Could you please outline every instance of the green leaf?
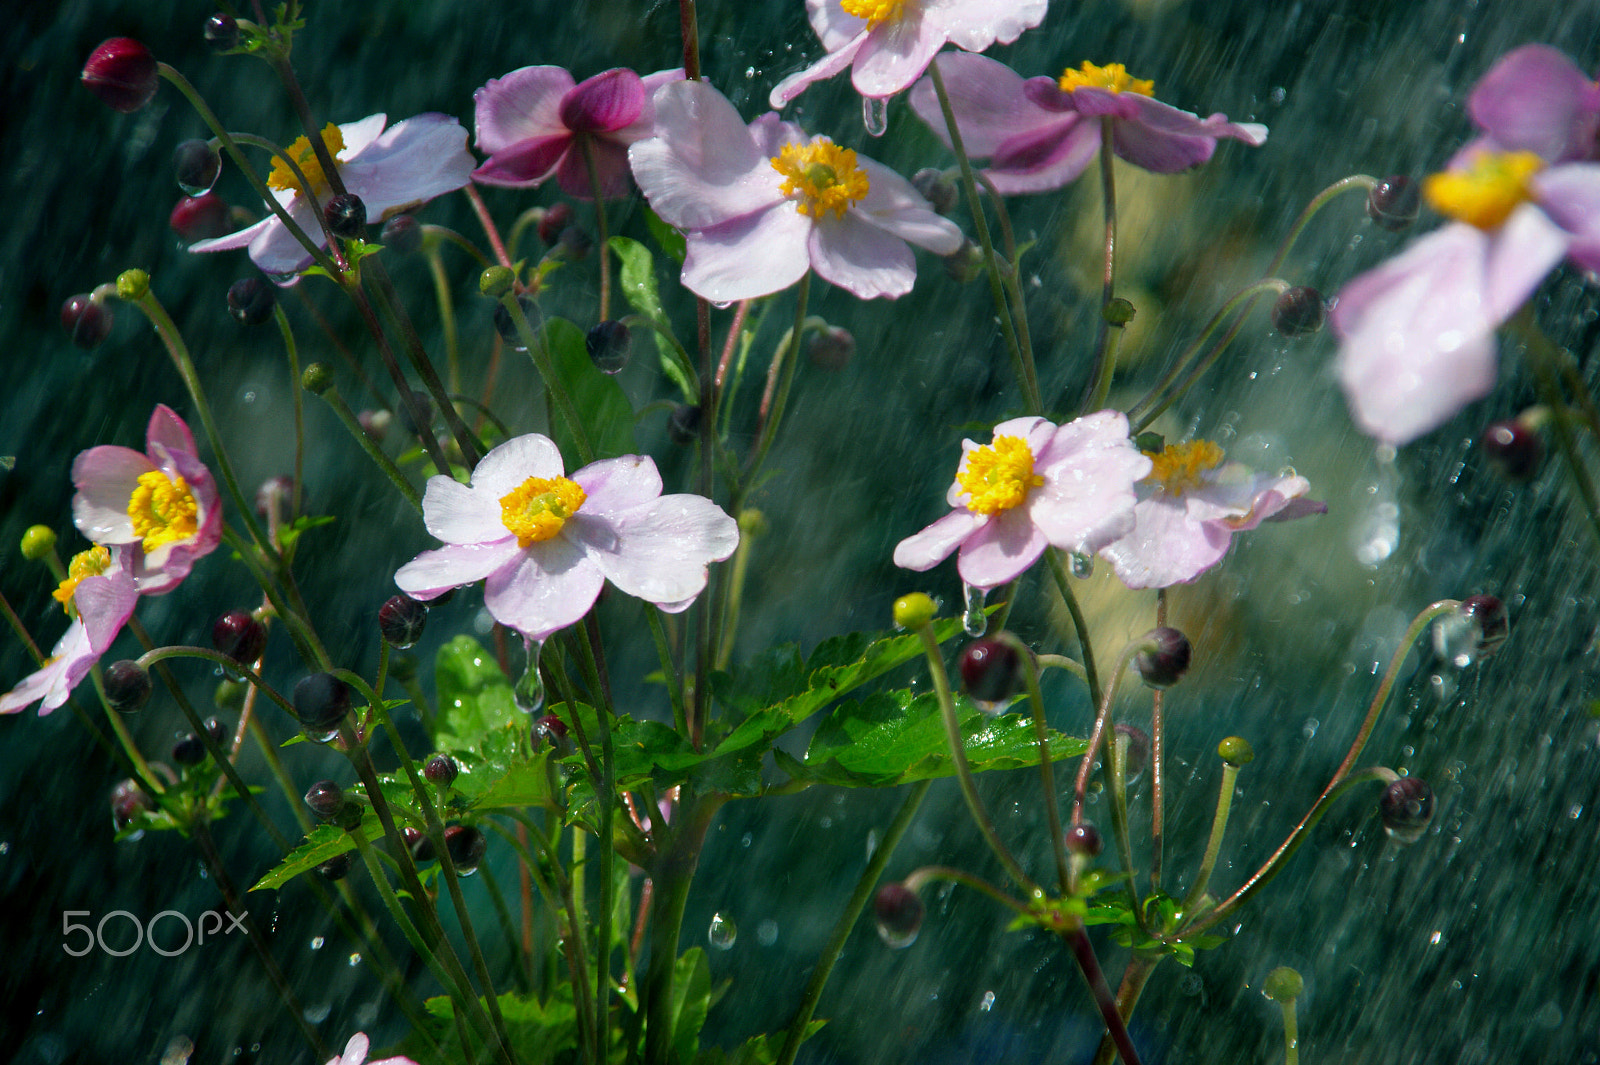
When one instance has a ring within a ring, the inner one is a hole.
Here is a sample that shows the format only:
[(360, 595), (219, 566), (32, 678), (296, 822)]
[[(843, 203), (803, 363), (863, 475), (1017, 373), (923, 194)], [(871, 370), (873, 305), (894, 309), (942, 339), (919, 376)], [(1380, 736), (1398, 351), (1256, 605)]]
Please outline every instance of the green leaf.
[[(515, 993), (501, 994), (498, 999), (514, 1058), (519, 1061), (529, 1063), (561, 1060), (566, 1052), (576, 1051), (577, 1042), (577, 1014), (571, 1000), (570, 986), (562, 982), (547, 1001)], [(447, 1062), (472, 1062), (493, 1060), (495, 1056), (472, 1034), (470, 1047), (463, 1048), (460, 1041), (460, 1030), (454, 1022), (455, 1004), (447, 995), (427, 999), (425, 1006), (431, 1016), (433, 1033)], [(404, 1052), (421, 1061), (428, 1061), (428, 1044), (414, 1036), (401, 1046)]]
[(511, 684), (490, 652), (470, 636), (460, 635), (441, 647), (435, 660), (435, 675), (439, 709), (434, 742), (439, 749), (447, 751), (470, 751), (476, 748), (492, 730), (526, 720), (527, 715), (516, 708)]
[[(276, 890), (295, 877), (354, 848), (349, 834), (334, 825), (322, 825), (311, 832), (302, 844), (284, 858), (282, 862), (251, 887), (251, 891)], [(376, 816), (367, 810), (359, 830), (370, 841), (382, 838), (384, 831)]]
[[(633, 436), (634, 412), (631, 404), (616, 380), (595, 367), (587, 352), (584, 332), (571, 322), (558, 318), (550, 318), (543, 327), (544, 341), (551, 358), (558, 381), (548, 384), (564, 389), (573, 404), (596, 458), (614, 457), (638, 451)], [(557, 412), (552, 425), (552, 435), (565, 456), (579, 455), (565, 419)]]
[[(635, 311), (656, 325), (651, 331), (663, 373), (676, 384), (688, 402), (698, 402), (690, 378), (680, 363), (681, 356), (674, 346), (670, 321), (661, 305), (654, 264), (654, 258), (645, 246), (627, 237), (615, 236), (608, 243), (620, 261), (620, 288)], [(652, 213), (647, 212), (649, 218), (664, 226)]]
[(712, 991), (709, 969), (704, 951), (698, 946), (684, 953), (675, 963), (672, 993), (673, 1045), (676, 1059), (685, 1062), (692, 1061), (699, 1042), (699, 1034), (709, 1011)]
[[(759, 1034), (730, 1052), (718, 1047), (703, 1048), (694, 1059), (694, 1065), (775, 1065), (784, 1045), (786, 1033)], [(812, 1020), (807, 1026), (802, 1038), (802, 1043), (826, 1024), (826, 1020)]]
[(284, 550), (288, 550), (303, 533), (311, 529), (331, 524), (337, 520), (335, 516), (327, 515), (318, 516), (302, 515), (294, 520), (285, 527), (280, 528), (279, 535), (280, 541)]
[(645, 206), (644, 212), (647, 227), (660, 248), (676, 262), (681, 265), (687, 259), (686, 239), (683, 233), (665, 222), (652, 210)]

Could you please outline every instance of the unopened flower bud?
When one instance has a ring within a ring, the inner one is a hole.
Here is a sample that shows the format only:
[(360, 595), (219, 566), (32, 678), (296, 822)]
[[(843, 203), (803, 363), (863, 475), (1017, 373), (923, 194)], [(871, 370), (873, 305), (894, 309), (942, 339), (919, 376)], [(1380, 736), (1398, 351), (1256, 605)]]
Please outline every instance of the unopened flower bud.
[(258, 488), (255, 497), (255, 512), (264, 520), (269, 520), (270, 516), (284, 506), (286, 502), (292, 499), (293, 489), (293, 479), (287, 476), (280, 475), (265, 479)]
[(515, 274), (510, 268), (496, 265), (487, 268), (480, 273), (479, 285), (480, 293), (491, 298), (498, 298), (511, 290), (516, 280)]
[(220, 174), (222, 162), (219, 154), (209, 141), (202, 139), (192, 139), (181, 142), (174, 150), (173, 159), (174, 175), (179, 186), (192, 197), (198, 197), (212, 188)]
[(1229, 736), (1220, 742), (1217, 749), (1218, 756), (1227, 764), (1236, 768), (1243, 767), (1252, 761), (1254, 757), (1253, 749), (1247, 740), (1238, 736)]
[(115, 289), (116, 295), (125, 302), (139, 302), (149, 293), (150, 281), (148, 272), (142, 269), (134, 268), (125, 271), (116, 278)]
[(1285, 337), (1300, 337), (1320, 331), (1326, 320), (1326, 307), (1320, 292), (1310, 286), (1297, 286), (1288, 289), (1279, 296), (1271, 310), (1271, 318), (1274, 328)]
[(585, 338), (586, 350), (596, 368), (607, 374), (616, 374), (626, 367), (629, 360), (631, 337), (626, 326), (615, 319), (601, 322), (589, 330)]
[(426, 605), (404, 594), (399, 594), (392, 597), (383, 604), (378, 613), (378, 621), (382, 638), (393, 647), (402, 649), (412, 647), (420, 638), (426, 625), (428, 610)]
[(937, 616), (938, 608), (933, 599), (924, 593), (916, 592), (898, 598), (893, 604), (892, 613), (894, 624), (901, 629), (910, 630), (919, 629), (931, 622)]
[(210, 46), (221, 53), (238, 46), (239, 40), (239, 31), (235, 17), (219, 11), (207, 18), (203, 30), (203, 37)]
[(965, 284), (977, 278), (984, 268), (984, 260), (982, 251), (972, 240), (966, 239), (958, 250), (943, 258), (947, 278), (958, 284)]
[(182, 766), (196, 766), (205, 760), (207, 753), (204, 743), (197, 735), (191, 733), (180, 736), (171, 750), (170, 755), (172, 762)]
[(403, 837), (411, 853), (413, 860), (417, 862), (427, 862), (432, 861), (437, 857), (432, 841), (427, 835), (412, 827), (405, 827), (403, 831)]
[(689, 445), (698, 439), (703, 418), (702, 408), (697, 405), (680, 404), (673, 407), (668, 423), (668, 435), (673, 442), (680, 445)]
[(131, 779), (124, 779), (112, 789), (110, 801), (114, 825), (117, 831), (123, 830), (139, 815), (154, 810), (155, 806), (149, 795)]
[(532, 730), (532, 740), (536, 749), (548, 745), (559, 757), (570, 753), (571, 748), (568, 739), (568, 730), (566, 725), (557, 715), (545, 715), (536, 722)]
[(193, 242), (222, 236), (232, 231), (233, 225), (230, 206), (214, 192), (205, 192), (199, 195), (187, 196), (177, 202), (169, 215), (169, 226), (180, 239), (186, 242)]
[(1104, 305), (1102, 309), (1102, 316), (1109, 325), (1115, 327), (1124, 327), (1128, 325), (1135, 319), (1137, 312), (1135, 305), (1130, 301), (1121, 297), (1116, 297)]
[[(523, 340), (516, 321), (505, 302), (497, 302), (494, 308), (492, 318), (497, 332), (515, 351), (526, 351), (527, 347)], [(537, 306), (532, 296), (525, 293), (517, 295), (517, 304), (530, 328), (536, 332), (539, 328), (540, 316)]]
[(156, 60), (144, 44), (131, 38), (113, 38), (104, 42), (93, 51), (84, 66), (81, 75), (82, 84), (97, 96), (104, 104), (121, 113), (131, 113), (144, 107), (153, 97), (159, 85)]
[(344, 879), (351, 870), (354, 860), (354, 852), (347, 851), (327, 860), (316, 867), (316, 872), (325, 879), (329, 881), (336, 881)]
[(1476, 657), (1484, 657), (1496, 652), (1509, 636), (1509, 622), (1503, 603), (1498, 597), (1487, 594), (1478, 594), (1470, 597), (1462, 602), (1458, 610), (1461, 615), (1471, 620), (1476, 627), (1477, 637)]
[(883, 885), (876, 893), (873, 904), (878, 933), (884, 942), (892, 948), (901, 949), (909, 946), (915, 941), (925, 914), (925, 908), (918, 894), (903, 883), (896, 882)]
[(424, 237), (423, 227), (412, 214), (403, 213), (392, 216), (385, 221), (380, 232), (380, 241), (384, 247), (401, 256), (413, 255), (422, 248)]
[(1262, 988), (1263, 995), (1273, 1001), (1281, 1003), (1293, 1002), (1303, 994), (1304, 988), (1303, 978), (1295, 969), (1285, 966), (1280, 966), (1272, 970), (1263, 981)]
[(829, 326), (811, 334), (806, 344), (806, 354), (811, 364), (823, 370), (836, 371), (844, 369), (851, 361), (855, 352), (855, 340), (851, 332), (839, 326)]
[(1494, 422), (1485, 429), (1481, 442), (1483, 453), (1491, 465), (1502, 478), (1516, 483), (1531, 480), (1537, 473), (1544, 457), (1544, 445), (1539, 433), (1519, 420)]
[(88, 294), (79, 294), (68, 298), (61, 307), (60, 322), (75, 345), (86, 350), (95, 348), (109, 336), (113, 321), (112, 311), (101, 301)]
[(344, 681), (330, 673), (315, 673), (304, 678), (297, 684), (293, 694), (294, 713), (299, 722), (308, 729), (323, 730), (332, 728), (341, 722), (350, 710), (351, 698), (349, 687)]
[(333, 371), (326, 363), (310, 363), (303, 371), (301, 377), (301, 387), (315, 395), (321, 395), (334, 385)]
[(1168, 626), (1150, 630), (1141, 640), (1147, 645), (1136, 654), (1134, 664), (1147, 685), (1153, 688), (1163, 689), (1173, 686), (1188, 670), (1191, 660), (1191, 647), (1186, 635)]
[(996, 707), (1014, 694), (1021, 680), (1021, 660), (1016, 648), (1008, 641), (995, 638), (986, 638), (971, 642), (962, 651), (959, 660), (959, 670), (963, 688), (972, 699), (985, 709)]
[(304, 802), (324, 822), (336, 824), (347, 830), (359, 825), (362, 812), (360, 805), (350, 800), (336, 783), (330, 780), (325, 780), (314, 783), (304, 796)]
[(338, 237), (346, 239), (357, 239), (364, 236), (367, 222), (367, 209), (363, 200), (354, 194), (346, 193), (332, 197), (324, 207), (324, 218), (331, 233)]
[(1421, 838), (1432, 818), (1435, 803), (1434, 794), (1430, 786), (1418, 778), (1406, 777), (1389, 784), (1380, 799), (1380, 812), (1385, 831), (1393, 839), (1404, 844), (1414, 843)]
[(948, 215), (956, 206), (959, 200), (959, 191), (955, 181), (941, 170), (934, 168), (923, 168), (914, 173), (911, 179), (911, 184), (929, 203), (935, 212), (940, 215)]
[(257, 325), (265, 323), (272, 318), (276, 300), (276, 287), (262, 277), (248, 277), (232, 283), (227, 293), (227, 304), (230, 315), (242, 325)]
[(1369, 193), (1366, 212), (1374, 222), (1387, 230), (1398, 232), (1407, 228), (1417, 219), (1420, 209), (1420, 190), (1417, 184), (1406, 176), (1391, 176), (1381, 181)]
[(536, 229), (541, 242), (548, 246), (556, 243), (565, 228), (571, 223), (572, 209), (569, 203), (559, 202), (542, 211), (538, 218)]
[(57, 541), (56, 533), (50, 527), (43, 525), (35, 525), (28, 528), (21, 539), (20, 548), (24, 558), (30, 561), (38, 561), (47, 557), (53, 549)]
[(580, 225), (573, 224), (565, 227), (560, 233), (555, 250), (564, 258), (570, 261), (577, 262), (584, 260), (593, 248), (594, 241), (589, 232)]
[(459, 767), (455, 760), (448, 755), (436, 754), (427, 761), (422, 771), (424, 778), (437, 785), (448, 786), (453, 783), (459, 773)]
[(1096, 857), (1103, 851), (1103, 838), (1096, 827), (1087, 823), (1080, 823), (1069, 828), (1065, 836), (1066, 849), (1074, 855), (1090, 858)]
[(104, 670), (104, 685), (107, 701), (112, 709), (120, 713), (132, 713), (138, 711), (148, 702), (154, 688), (147, 671), (136, 661), (124, 659), (113, 663)]
[(214, 624), (212, 632), (212, 644), (216, 650), (242, 665), (250, 665), (259, 660), (264, 650), (267, 638), (267, 632), (263, 624), (246, 611), (233, 611), (220, 616)]
[(445, 833), (446, 848), (459, 874), (468, 875), (475, 871), (484, 858), (487, 848), (487, 840), (482, 831), (472, 826), (454, 825), (446, 828)]

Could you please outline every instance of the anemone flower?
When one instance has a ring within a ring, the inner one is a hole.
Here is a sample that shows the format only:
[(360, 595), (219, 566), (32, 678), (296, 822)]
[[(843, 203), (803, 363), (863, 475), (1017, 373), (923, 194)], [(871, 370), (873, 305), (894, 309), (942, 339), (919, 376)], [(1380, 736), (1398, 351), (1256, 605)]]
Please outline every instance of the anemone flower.
[(370, 1047), (369, 1037), (364, 1033), (356, 1033), (348, 1041), (342, 1054), (328, 1061), (326, 1065), (418, 1065), (412, 1059), (402, 1056), (398, 1056), (370, 1062), (366, 1060)]
[(1517, 48), (1501, 57), (1476, 85), (1468, 97), (1468, 114), (1493, 145), (1503, 151), (1531, 151), (1550, 164), (1600, 159), (1600, 87), (1560, 50), (1539, 43)]
[(111, 549), (97, 545), (76, 555), (69, 563), (67, 576), (53, 594), (70, 616), (69, 627), (40, 668), (0, 698), (0, 714), (15, 713), (40, 700), (41, 716), (62, 704), (111, 644), (133, 612), (139, 594), (126, 564), (134, 549), (127, 548)]

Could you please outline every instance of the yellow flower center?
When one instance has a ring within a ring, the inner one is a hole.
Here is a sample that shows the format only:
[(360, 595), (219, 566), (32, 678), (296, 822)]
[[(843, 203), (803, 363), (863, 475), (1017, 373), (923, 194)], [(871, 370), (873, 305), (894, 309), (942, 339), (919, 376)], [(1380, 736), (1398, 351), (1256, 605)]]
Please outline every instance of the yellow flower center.
[[(330, 186), (310, 140), (303, 135), (289, 145), (285, 153), (294, 160), (311, 186), (311, 191), (319, 199), (325, 199)], [(288, 166), (280, 159), (275, 157), (272, 168), (267, 180), (269, 187), (280, 190), (305, 192)], [(341, 132), (336, 124), (329, 122), (322, 133), (322, 139), (330, 156), (335, 158), (345, 147)]]
[(1169, 445), (1159, 452), (1145, 452), (1152, 459), (1153, 467), (1145, 482), (1159, 487), (1171, 495), (1180, 495), (1187, 489), (1200, 486), (1203, 482), (1202, 474), (1221, 465), (1224, 459), (1223, 449), (1216, 444), (1206, 440), (1195, 440), (1186, 443)]
[(904, 0), (841, 0), (840, 6), (845, 13), (867, 21), (869, 29), (875, 28), (883, 22), (896, 20), (901, 17)]
[(171, 478), (161, 471), (153, 470), (141, 475), (129, 501), (128, 512), (135, 534), (142, 538), (145, 552), (150, 553), (168, 544), (192, 538), (198, 531), (198, 505), (183, 477)]
[(820, 138), (808, 145), (785, 145), (779, 156), (770, 159), (771, 164), (785, 179), (780, 189), (784, 196), (795, 199), (800, 213), (815, 218), (830, 210), (841, 219), (846, 209), (866, 196), (870, 188), (869, 178), (856, 164), (856, 152), (841, 148), (826, 138)]
[(1071, 92), (1079, 88), (1091, 88), (1109, 91), (1115, 93), (1127, 92), (1148, 96), (1154, 96), (1154, 82), (1150, 80), (1132, 78), (1127, 72), (1123, 64), (1114, 63), (1101, 67), (1085, 60), (1078, 70), (1066, 69), (1057, 83), (1063, 92)]
[(74, 556), (68, 564), (68, 577), (63, 580), (52, 594), (70, 616), (72, 612), (74, 595), (78, 584), (85, 578), (101, 575), (109, 568), (111, 560), (109, 549), (104, 546), (97, 545)]
[(1422, 191), (1429, 204), (1440, 213), (1482, 229), (1492, 229), (1502, 224), (1517, 205), (1532, 198), (1527, 180), (1544, 167), (1543, 160), (1533, 152), (1485, 152), (1478, 153), (1466, 170), (1434, 173), (1424, 180)]
[(579, 510), (587, 498), (584, 490), (572, 480), (563, 477), (549, 478), (529, 477), (520, 485), (500, 498), (503, 525), (517, 537), (519, 547), (528, 548), (534, 543), (548, 540), (556, 536), (570, 517)]
[(1025, 501), (1030, 490), (1046, 483), (1044, 477), (1034, 472), (1034, 457), (1023, 438), (1005, 435), (996, 437), (991, 445), (978, 448), (969, 454), (964, 469), (957, 474), (956, 481), (970, 498), (965, 505), (971, 512), (990, 515), (1016, 507)]

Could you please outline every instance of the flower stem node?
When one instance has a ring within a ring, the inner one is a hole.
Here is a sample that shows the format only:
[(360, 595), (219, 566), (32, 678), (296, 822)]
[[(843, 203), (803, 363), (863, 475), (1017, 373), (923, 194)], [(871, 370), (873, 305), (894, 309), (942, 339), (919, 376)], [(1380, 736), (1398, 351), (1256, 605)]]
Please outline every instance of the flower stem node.
[(234, 661), (249, 666), (259, 660), (265, 648), (267, 637), (266, 627), (247, 611), (231, 611), (218, 618), (212, 629), (212, 643), (214, 648)]
[(1508, 481), (1523, 482), (1532, 480), (1541, 466), (1544, 455), (1544, 444), (1537, 430), (1518, 419), (1492, 423), (1485, 429), (1480, 442), (1484, 455), (1499, 476)]
[(134, 268), (125, 271), (117, 277), (115, 288), (117, 296), (126, 302), (137, 302), (145, 298), (149, 291), (150, 283), (149, 273), (141, 269)]
[(1149, 631), (1142, 640), (1143, 647), (1135, 657), (1134, 664), (1146, 684), (1153, 688), (1164, 689), (1173, 686), (1189, 670), (1192, 654), (1191, 646), (1184, 633), (1169, 627), (1162, 627)]
[(480, 294), (497, 299), (511, 291), (516, 279), (515, 273), (508, 267), (496, 265), (485, 269), (480, 276), (479, 284)]
[(124, 659), (113, 663), (104, 670), (104, 686), (108, 704), (119, 713), (133, 713), (143, 708), (152, 694), (153, 686), (147, 671), (138, 662)]
[(1302, 996), (1304, 989), (1303, 977), (1294, 969), (1285, 965), (1272, 969), (1263, 982), (1262, 987), (1263, 995), (1274, 1002), (1290, 1003)]
[(897, 627), (907, 630), (917, 630), (929, 624), (938, 615), (938, 606), (931, 597), (921, 592), (915, 592), (898, 598), (893, 605), (893, 621)]
[(1326, 305), (1319, 291), (1309, 286), (1295, 286), (1280, 294), (1272, 309), (1271, 318), (1274, 328), (1285, 337), (1300, 337), (1320, 331), (1326, 322)]
[(132, 38), (113, 38), (102, 43), (91, 53), (82, 70), (80, 82), (105, 104), (120, 113), (130, 113), (140, 110), (151, 101), (159, 85), (156, 59), (144, 44)]
[(105, 341), (109, 335), (113, 324), (112, 311), (91, 294), (79, 294), (68, 298), (61, 307), (60, 316), (61, 323), (74, 345), (87, 350), (93, 349)]
[(276, 287), (261, 277), (247, 277), (232, 284), (227, 293), (227, 304), (230, 315), (241, 325), (260, 325), (271, 319), (276, 303)]
[(219, 52), (226, 52), (238, 46), (240, 38), (240, 32), (235, 18), (223, 12), (213, 14), (206, 19), (203, 29), (203, 37), (212, 48)]
[(421, 637), (427, 621), (428, 609), (426, 605), (404, 594), (399, 594), (386, 601), (380, 609), (378, 615), (379, 628), (384, 640), (397, 649), (411, 648)]
[(425, 235), (421, 224), (412, 214), (397, 214), (385, 221), (380, 232), (380, 244), (400, 256), (407, 256), (417, 253), (422, 247)]
[(1420, 189), (1416, 182), (1405, 176), (1391, 176), (1381, 181), (1370, 191), (1367, 203), (1367, 213), (1376, 225), (1393, 232), (1403, 231), (1414, 223), (1420, 212)]
[(39, 561), (48, 557), (57, 542), (57, 536), (53, 529), (44, 525), (33, 525), (25, 531), (21, 539), (20, 548), (24, 558), (30, 561)]
[(1004, 638), (1000, 636), (977, 640), (964, 647), (959, 660), (959, 669), (964, 691), (985, 710), (996, 707), (1011, 697), (1016, 691), (1021, 679), (1021, 656), (1013, 642)]
[(306, 367), (301, 376), (301, 385), (307, 391), (320, 396), (334, 386), (334, 382), (331, 367), (324, 363), (312, 363)]
[(598, 323), (588, 331), (585, 338), (585, 346), (592, 363), (602, 372), (612, 376), (622, 371), (628, 364), (631, 345), (631, 336), (626, 326), (614, 319)]
[(1227, 764), (1235, 768), (1241, 768), (1253, 761), (1254, 753), (1251, 744), (1243, 738), (1238, 736), (1229, 736), (1220, 742), (1217, 749), (1218, 756)]
[(432, 783), (445, 787), (450, 786), (459, 775), (459, 767), (456, 761), (448, 755), (442, 754), (436, 754), (426, 762), (422, 771), (424, 777)]
[(293, 695), (294, 713), (299, 722), (308, 729), (325, 730), (337, 726), (350, 711), (351, 697), (349, 687), (344, 681), (330, 673), (316, 673), (303, 678), (296, 686)]
[(1081, 823), (1068, 828), (1065, 837), (1065, 845), (1068, 851), (1075, 856), (1086, 858), (1096, 858), (1103, 850), (1104, 843), (1101, 833), (1093, 824)]
[(1136, 316), (1137, 310), (1132, 302), (1122, 297), (1115, 297), (1102, 307), (1102, 316), (1109, 325), (1115, 327), (1124, 327), (1130, 324)]
[(208, 140), (192, 139), (181, 142), (175, 149), (173, 155), (173, 170), (179, 187), (191, 197), (198, 197), (209, 191), (220, 175), (222, 163), (220, 155)]
[(895, 949), (903, 949), (910, 946), (917, 938), (925, 913), (925, 907), (917, 893), (902, 882), (884, 884), (875, 895), (873, 906), (878, 934), (885, 944)]
[(1417, 778), (1408, 777), (1395, 781), (1386, 788), (1380, 800), (1380, 812), (1385, 832), (1394, 840), (1403, 844), (1415, 843), (1424, 833), (1433, 816), (1435, 801), (1433, 790), (1427, 783)]
[(349, 240), (360, 239), (365, 233), (367, 222), (367, 207), (361, 198), (353, 194), (347, 193), (332, 197), (324, 207), (324, 217), (329, 229), (335, 236)]

